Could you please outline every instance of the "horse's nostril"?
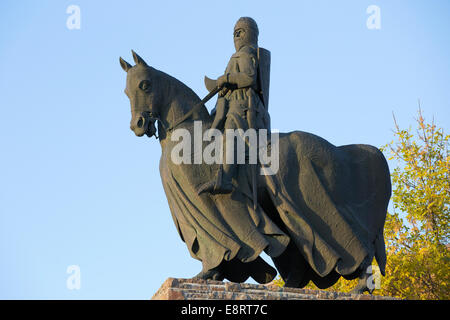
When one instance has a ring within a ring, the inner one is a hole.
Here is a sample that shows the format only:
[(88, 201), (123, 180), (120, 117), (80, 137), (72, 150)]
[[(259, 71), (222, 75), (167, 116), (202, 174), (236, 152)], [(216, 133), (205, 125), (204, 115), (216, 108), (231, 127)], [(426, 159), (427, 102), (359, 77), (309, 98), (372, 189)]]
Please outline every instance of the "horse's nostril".
[(138, 128), (142, 128), (144, 124), (144, 119), (143, 117), (139, 117), (138, 121), (137, 122), (137, 126)]

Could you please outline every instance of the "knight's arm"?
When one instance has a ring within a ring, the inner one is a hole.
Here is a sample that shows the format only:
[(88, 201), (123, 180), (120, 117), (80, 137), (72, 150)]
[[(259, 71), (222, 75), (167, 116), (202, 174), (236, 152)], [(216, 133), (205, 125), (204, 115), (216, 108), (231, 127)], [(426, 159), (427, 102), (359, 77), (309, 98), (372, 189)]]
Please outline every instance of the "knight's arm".
[(255, 56), (251, 54), (242, 54), (239, 58), (238, 63), (240, 72), (230, 73), (226, 74), (228, 84), (229, 83), (235, 85), (239, 88), (252, 87), (257, 87), (257, 61)]

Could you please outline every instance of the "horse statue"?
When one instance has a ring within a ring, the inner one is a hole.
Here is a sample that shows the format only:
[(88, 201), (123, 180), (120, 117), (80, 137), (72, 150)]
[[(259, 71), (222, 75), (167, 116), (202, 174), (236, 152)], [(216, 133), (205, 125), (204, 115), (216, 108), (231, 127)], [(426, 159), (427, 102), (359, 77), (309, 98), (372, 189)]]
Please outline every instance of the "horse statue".
[[(155, 136), (159, 138), (161, 147), (160, 174), (174, 223), (181, 239), (185, 243), (192, 257), (202, 262), (202, 271), (194, 278), (245, 282), (250, 276), (259, 283), (267, 283), (273, 280), (278, 271), (286, 286), (301, 288), (311, 281), (321, 289), (329, 287), (338, 281), (341, 276), (348, 280), (359, 278), (359, 282), (353, 292), (371, 291), (368, 286), (369, 275), (367, 271), (375, 257), (381, 273), (385, 275), (386, 257), (383, 231), (391, 189), (390, 171), (381, 150), (369, 145), (357, 144), (336, 147), (318, 136), (300, 131), (278, 134), (279, 170), (272, 174), (258, 175), (258, 192), (255, 207), (248, 172), (245, 166), (239, 166), (239, 173), (233, 181), (234, 191), (228, 194), (197, 193), (199, 186), (213, 177), (219, 165), (213, 163), (175, 163), (171, 157), (177, 146), (180, 132), (194, 135), (197, 123), (201, 123), (203, 132), (210, 127), (213, 119), (199, 97), (187, 86), (173, 77), (148, 65), (139, 55), (133, 51), (134, 67), (120, 57), (120, 65), (127, 73), (125, 93), (130, 100), (132, 117), (130, 127), (137, 136)], [(259, 256), (263, 251), (272, 259), (276, 270)], [(196, 156), (194, 151), (189, 156)]]

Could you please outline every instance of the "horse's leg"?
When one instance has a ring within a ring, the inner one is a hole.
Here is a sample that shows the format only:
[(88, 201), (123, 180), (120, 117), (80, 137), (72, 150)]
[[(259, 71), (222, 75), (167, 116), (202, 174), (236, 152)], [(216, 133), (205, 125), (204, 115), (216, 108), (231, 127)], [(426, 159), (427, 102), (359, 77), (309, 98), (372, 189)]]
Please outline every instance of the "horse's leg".
[(306, 260), (305, 260), (292, 240), (291, 240), (284, 252), (280, 256), (272, 258), (273, 261), (281, 276), (285, 282), (286, 287), (300, 288), (306, 285), (308, 281), (305, 277), (309, 268)]
[(276, 269), (275, 269), (265, 262), (261, 257), (257, 257), (255, 260), (245, 263), (236, 258), (230, 261), (224, 261), (216, 268), (209, 270), (203, 270), (194, 278), (208, 280), (208, 279), (221, 281), (225, 278), (232, 282), (236, 282), (241, 283), (246, 281), (250, 276), (259, 283), (263, 284), (268, 283), (274, 279), (277, 273)]
[(369, 279), (370, 275), (370, 273), (367, 273), (366, 269), (363, 269), (360, 274), (359, 277), (359, 281), (355, 287), (350, 291), (350, 293), (355, 294), (364, 294), (362, 293), (367, 292), (371, 295), (374, 290), (374, 288), (370, 289), (368, 286)]
[(340, 279), (341, 275), (339, 274), (334, 270), (332, 271), (327, 275), (323, 277), (319, 276), (312, 268), (309, 268), (308, 278), (320, 289), (324, 289), (328, 288), (333, 285)]
[(359, 281), (356, 286), (352, 289), (351, 293), (357, 294), (361, 294), (365, 292), (367, 292), (371, 295), (375, 288), (375, 286), (373, 282), (373, 278), (371, 278), (372, 274), (370, 266), (373, 259), (373, 254), (371, 257), (370, 255), (366, 257), (366, 258), (361, 264), (356, 274), (359, 272), (359, 276), (358, 274)]
[(276, 269), (275, 269), (269, 265), (266, 261), (260, 257), (259, 257), (253, 261), (246, 263), (245, 264), (249, 271), (250, 276), (257, 282), (261, 284), (265, 284), (270, 282), (276, 277), (277, 273)]
[(223, 281), (225, 277), (221, 269), (222, 269), (220, 264), (218, 267), (211, 269), (207, 269), (203, 268), (202, 271), (192, 278), (192, 279), (209, 280)]
[[(309, 267), (292, 239), (291, 240), (288, 245), (281, 255), (277, 257), (272, 257), (272, 260), (285, 283), (286, 286), (291, 287), (302, 287), (306, 285), (308, 281), (305, 282), (305, 275), (308, 268)], [(270, 196), (264, 186), (265, 180), (261, 179), (259, 185), (261, 186), (258, 190), (258, 202), (269, 217), (287, 236), (289, 233), (280, 217), (278, 212), (271, 199)]]

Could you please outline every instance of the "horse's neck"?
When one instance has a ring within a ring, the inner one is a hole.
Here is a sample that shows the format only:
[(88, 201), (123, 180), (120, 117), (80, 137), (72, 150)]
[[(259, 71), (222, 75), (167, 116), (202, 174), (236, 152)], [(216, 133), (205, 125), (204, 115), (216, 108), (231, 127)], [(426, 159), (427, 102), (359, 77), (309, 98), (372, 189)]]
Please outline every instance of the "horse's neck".
[[(180, 81), (172, 77), (167, 75), (168, 84), (164, 86), (166, 89), (165, 95), (167, 100), (161, 111), (161, 120), (165, 129), (173, 127), (184, 115), (201, 102), (200, 98), (188, 87)], [(200, 106), (198, 112), (194, 112), (186, 121), (199, 120), (205, 122), (209, 122), (209, 114), (207, 110), (204, 106)]]

